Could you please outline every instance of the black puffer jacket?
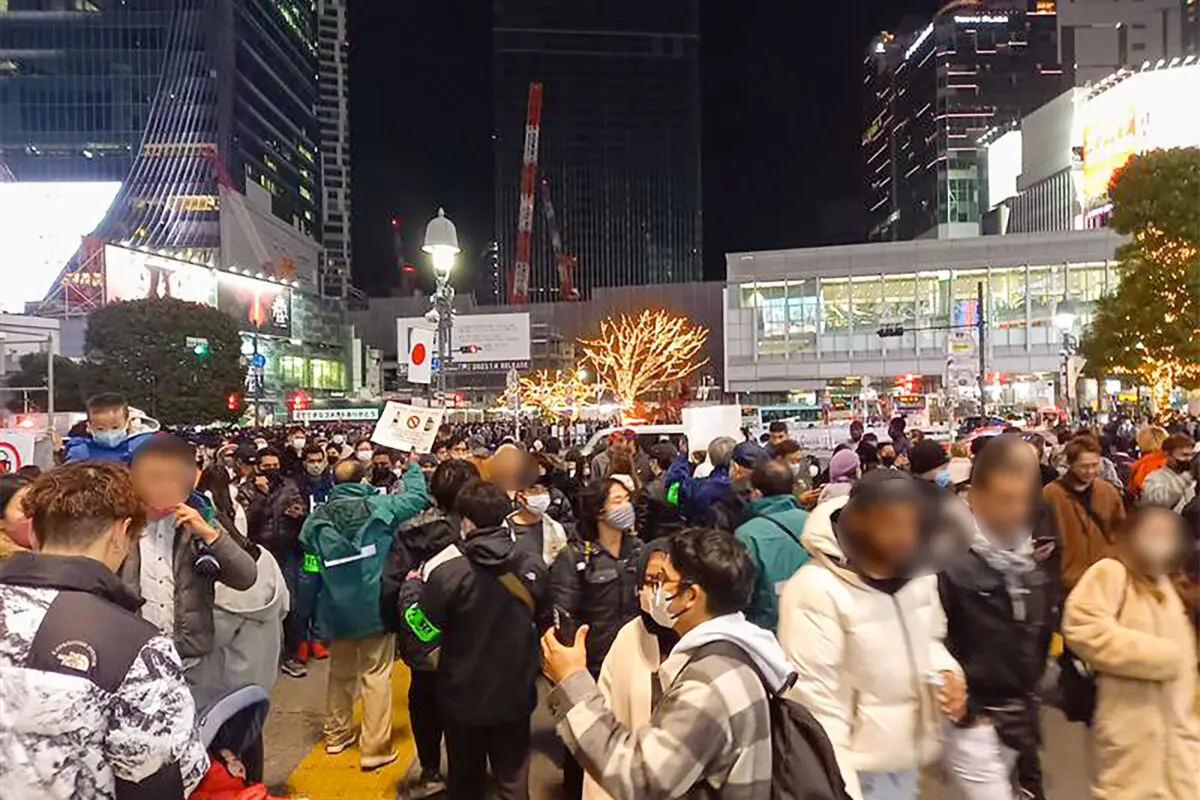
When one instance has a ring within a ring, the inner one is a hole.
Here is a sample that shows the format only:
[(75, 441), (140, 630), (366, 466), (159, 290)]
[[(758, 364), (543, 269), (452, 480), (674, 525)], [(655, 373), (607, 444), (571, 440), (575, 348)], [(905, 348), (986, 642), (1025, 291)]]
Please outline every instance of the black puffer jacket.
[(1002, 741), (1018, 752), (1018, 773), (1022, 787), (1037, 797), (1043, 797), (1037, 751), (1040, 740), (1038, 716), (1038, 689), (1045, 670), (1051, 636), (1057, 630), (1060, 613), (1060, 578), (1045, 538), (1034, 537), (1041, 545), (1038, 567), (1022, 576), (1018, 603), (1013, 602), (1003, 576), (974, 549), (953, 559), (939, 576), (939, 589), (947, 620), (946, 646), (965, 671), (968, 687), (968, 725), (981, 716), (991, 719)]
[(587, 641), (588, 667), (596, 675), (620, 629), (640, 612), (638, 593), (641, 577), (639, 565), (645, 545), (638, 538), (626, 535), (622, 537), (619, 556), (615, 558), (596, 542), (571, 543), (558, 555), (550, 570), (550, 596), (553, 605), (568, 612), (580, 623), (590, 625)]
[(238, 501), (243, 505), (247, 518), (248, 536), (251, 541), (266, 548), (281, 564), (299, 555), (298, 539), (306, 514), (296, 517), (287, 514), (287, 509), (294, 507), (307, 511), (309, 505), (295, 484), (290, 479), (282, 479), (273, 484), (269, 493), (264, 493), (251, 481), (244, 482), (239, 489)]
[(393, 545), (386, 558), (381, 583), (380, 611), (385, 630), (394, 633), (400, 631), (403, 624), (403, 610), (397, 606), (401, 587), (410, 572), (418, 569), (440, 552), (460, 539), (460, 519), (437, 508), (431, 508), (404, 522), (395, 534)]

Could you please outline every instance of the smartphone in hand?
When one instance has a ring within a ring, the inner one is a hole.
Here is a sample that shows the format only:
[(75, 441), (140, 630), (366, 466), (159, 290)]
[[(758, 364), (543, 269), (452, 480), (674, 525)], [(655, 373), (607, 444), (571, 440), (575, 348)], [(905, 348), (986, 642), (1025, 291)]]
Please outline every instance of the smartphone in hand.
[(556, 604), (553, 609), (553, 621), (556, 637), (560, 643), (567, 647), (573, 645), (579, 625), (576, 619), (566, 610)]

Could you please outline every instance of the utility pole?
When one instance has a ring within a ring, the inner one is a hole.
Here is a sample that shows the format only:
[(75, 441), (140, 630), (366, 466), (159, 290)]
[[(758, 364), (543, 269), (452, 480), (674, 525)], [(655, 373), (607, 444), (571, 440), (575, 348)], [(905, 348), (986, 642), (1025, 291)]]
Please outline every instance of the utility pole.
[(986, 417), (986, 351), (987, 347), (986, 336), (986, 323), (984, 303), (984, 284), (981, 280), (977, 285), (977, 320), (978, 342), (979, 376), (980, 406), (980, 417)]

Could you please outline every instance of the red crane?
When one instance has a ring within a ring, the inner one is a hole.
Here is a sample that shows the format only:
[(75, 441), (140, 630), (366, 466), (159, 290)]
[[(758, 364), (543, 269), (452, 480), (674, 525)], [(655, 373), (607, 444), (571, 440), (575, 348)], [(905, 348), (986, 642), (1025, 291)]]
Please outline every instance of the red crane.
[(579, 300), (580, 296), (573, 283), (573, 273), (578, 261), (576, 255), (563, 251), (562, 238), (557, 222), (548, 179), (543, 175), (541, 182), (542, 211), (551, 235), (551, 242), (556, 262), (562, 296), (564, 300), (571, 301)]

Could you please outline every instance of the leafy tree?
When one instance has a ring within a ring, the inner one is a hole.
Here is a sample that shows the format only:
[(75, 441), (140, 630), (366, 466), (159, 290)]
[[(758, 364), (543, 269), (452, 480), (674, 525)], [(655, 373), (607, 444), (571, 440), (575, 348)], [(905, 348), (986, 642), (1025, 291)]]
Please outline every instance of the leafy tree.
[(1113, 176), (1109, 192), (1114, 206), (1110, 226), (1130, 240), (1117, 249), (1119, 285), (1116, 293), (1101, 299), (1080, 348), (1092, 376), (1129, 375), (1155, 390), (1159, 400), (1175, 386), (1200, 387), (1200, 173), (1200, 148), (1175, 148), (1136, 155)]
[[(89, 319), (84, 353), (93, 368), (94, 391), (116, 391), (125, 394), (133, 404), (166, 424), (200, 423), (231, 418), (226, 406), (227, 395), (242, 390), (241, 342), (235, 321), (228, 315), (207, 306), (169, 298), (154, 298), (111, 304), (93, 313)], [(207, 353), (196, 354), (187, 343), (188, 337), (207, 339)]]
[[(57, 355), (54, 362), (55, 372), (55, 411), (83, 411), (89, 394), (89, 366)], [(7, 376), (7, 385), (17, 387), (39, 387), (48, 385), (48, 361), (46, 353), (31, 353), (20, 356), (19, 369)], [(28, 397), (30, 407), (42, 411), (46, 410), (47, 404), (46, 392), (29, 392)], [(6, 408), (18, 413), (24, 410), (25, 402), (21, 392), (10, 392)]]

